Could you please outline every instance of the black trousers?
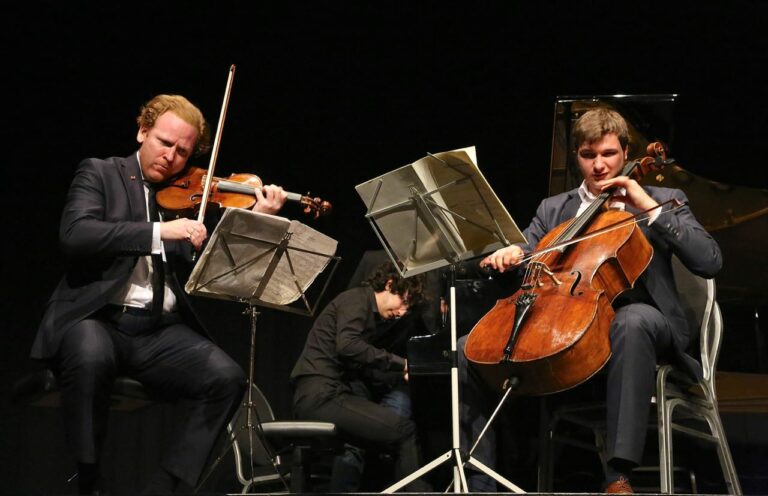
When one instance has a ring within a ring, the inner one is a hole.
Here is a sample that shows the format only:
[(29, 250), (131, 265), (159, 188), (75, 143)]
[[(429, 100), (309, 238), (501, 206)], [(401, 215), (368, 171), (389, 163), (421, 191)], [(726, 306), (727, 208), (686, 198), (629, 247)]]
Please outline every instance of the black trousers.
[[(632, 303), (617, 309), (610, 330), (612, 356), (606, 366), (607, 376), (606, 398), (607, 460), (618, 458), (639, 464), (642, 456), (650, 411), (650, 400), (655, 391), (656, 365), (658, 361), (668, 359), (672, 354), (673, 348), (672, 329), (668, 320), (655, 307), (641, 303)], [(463, 353), (466, 336), (458, 341), (457, 348), (463, 352), (458, 353), (460, 392), (460, 428), (462, 449), (468, 450), (479, 436), (497, 403), (481, 382), (472, 372), (468, 361)], [(476, 459), (493, 468), (496, 462), (496, 442), (492, 425), (481, 439), (473, 455)], [(485, 476), (472, 476), (470, 490), (481, 491), (495, 491), (495, 481)]]
[[(391, 449), (396, 455), (395, 475), (398, 481), (420, 468), (420, 452), (414, 422), (397, 414), (390, 408), (353, 393), (351, 389), (343, 383), (319, 376), (300, 377), (295, 383), (294, 404), (294, 412), (297, 419), (333, 422), (343, 438), (351, 444), (365, 448)], [(432, 490), (425, 482), (418, 480), (408, 485), (406, 489), (412, 492), (424, 492)]]
[(116, 323), (107, 319), (85, 319), (69, 329), (64, 338), (54, 367), (58, 374), (62, 392), (62, 407), (67, 438), (79, 463), (98, 463), (106, 428), (112, 385), (117, 374), (136, 378), (154, 395), (176, 402), (180, 416), (180, 425), (161, 459), (161, 467), (191, 486), (196, 484), (215, 441), (238, 406), (245, 389), (245, 377), (243, 371), (227, 354), (206, 338), (181, 322), (165, 322), (156, 329), (147, 332), (131, 333), (120, 331)]

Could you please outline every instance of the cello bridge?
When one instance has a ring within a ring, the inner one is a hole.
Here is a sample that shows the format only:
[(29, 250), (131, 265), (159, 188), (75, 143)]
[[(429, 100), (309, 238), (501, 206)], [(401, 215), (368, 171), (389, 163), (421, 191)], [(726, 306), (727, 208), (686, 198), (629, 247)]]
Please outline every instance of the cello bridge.
[[(540, 264), (540, 270), (550, 278), (555, 286), (561, 285), (562, 283), (548, 267), (544, 264)], [(544, 284), (539, 277), (536, 284), (540, 287), (544, 286)]]

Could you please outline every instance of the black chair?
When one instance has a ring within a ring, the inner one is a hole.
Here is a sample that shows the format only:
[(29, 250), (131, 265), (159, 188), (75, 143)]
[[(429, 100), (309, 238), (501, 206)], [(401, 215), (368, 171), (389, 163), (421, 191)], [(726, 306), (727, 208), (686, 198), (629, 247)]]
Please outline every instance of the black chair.
[(244, 399), (244, 407), (239, 410), (227, 428), (234, 452), (236, 475), (242, 487), (242, 494), (248, 493), (253, 487), (279, 484), (292, 493), (304, 493), (313, 488), (312, 480), (317, 476), (313, 472), (312, 461), (320, 455), (333, 454), (341, 450), (343, 445), (336, 435), (336, 426), (332, 423), (324, 422), (289, 420), (276, 420), (269, 402), (257, 386), (253, 384), (251, 401), (253, 406), (250, 410), (250, 420), (248, 413), (248, 394)]

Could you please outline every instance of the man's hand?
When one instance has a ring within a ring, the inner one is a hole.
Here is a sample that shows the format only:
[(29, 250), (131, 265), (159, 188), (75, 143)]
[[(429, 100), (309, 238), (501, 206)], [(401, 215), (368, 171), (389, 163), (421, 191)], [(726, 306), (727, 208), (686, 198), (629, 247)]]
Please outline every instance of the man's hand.
[(409, 380), (409, 375), (408, 368), (407, 359), (405, 359), (405, 364), (403, 372), (403, 377), (405, 382), (407, 383)]
[(519, 265), (524, 255), (523, 249), (516, 245), (511, 245), (498, 250), (484, 259), (480, 263), (480, 267), (490, 267), (503, 273), (506, 269)]
[(207, 231), (205, 226), (201, 223), (190, 219), (181, 218), (174, 220), (160, 223), (160, 234), (162, 240), (186, 240), (192, 244), (198, 251), (207, 237)]
[(625, 196), (619, 195), (611, 197), (611, 201), (615, 201), (622, 202), (639, 210), (645, 211), (659, 205), (653, 198), (649, 196), (638, 182), (626, 176), (618, 176), (613, 178), (598, 182), (596, 185), (600, 187), (602, 191), (612, 188), (624, 188), (626, 192)]
[(266, 185), (261, 188), (255, 188), (256, 203), (252, 209), (255, 212), (270, 214), (275, 214), (282, 208), (287, 198), (287, 192), (284, 191), (283, 188), (275, 185)]

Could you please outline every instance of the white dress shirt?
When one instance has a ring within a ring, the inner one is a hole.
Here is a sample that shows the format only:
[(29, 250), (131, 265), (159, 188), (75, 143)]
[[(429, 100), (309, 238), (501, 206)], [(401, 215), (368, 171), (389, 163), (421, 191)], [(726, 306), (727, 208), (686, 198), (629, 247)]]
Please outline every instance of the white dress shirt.
[[(152, 281), (152, 262), (151, 255), (146, 255), (138, 258), (136, 266), (123, 291), (117, 294), (110, 303), (118, 305), (124, 305), (133, 307), (150, 309), (153, 300)], [(153, 222), (153, 228), (152, 249), (151, 253), (155, 255), (161, 254), (164, 262), (166, 259), (164, 248), (160, 235), (160, 222)], [(163, 313), (169, 313), (175, 310), (176, 304), (176, 297), (166, 281), (163, 303)], [(149, 189), (143, 182), (143, 171), (142, 174), (142, 182), (145, 194), (145, 203), (147, 214), (147, 221), (150, 221), (148, 206)], [(137, 158), (141, 164), (137, 151)]]

